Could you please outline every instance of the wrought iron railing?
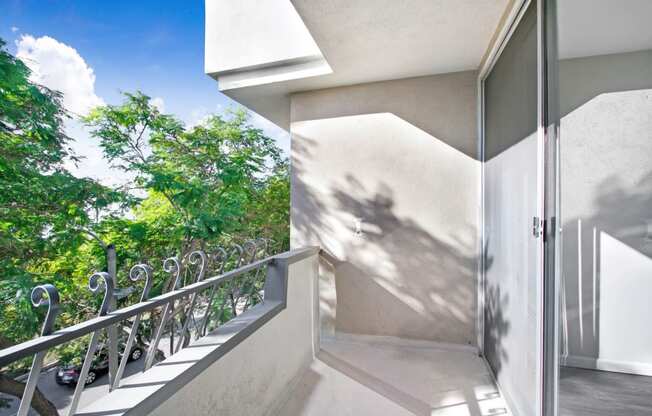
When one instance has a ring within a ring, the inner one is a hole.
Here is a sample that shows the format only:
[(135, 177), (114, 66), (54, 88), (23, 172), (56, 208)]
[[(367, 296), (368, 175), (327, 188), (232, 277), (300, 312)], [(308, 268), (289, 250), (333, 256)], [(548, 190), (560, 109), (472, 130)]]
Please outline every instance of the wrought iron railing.
[[(103, 299), (97, 317), (69, 327), (55, 331), (55, 324), (60, 308), (59, 294), (55, 286), (46, 284), (35, 287), (31, 293), (32, 304), (36, 307), (48, 307), (40, 337), (5, 349), (0, 351), (0, 369), (18, 360), (33, 356), (33, 360), (18, 410), (17, 416), (27, 416), (42, 370), (46, 354), (52, 349), (90, 334), (90, 338), (67, 414), (74, 415), (77, 411), (91, 365), (96, 357), (103, 330), (107, 336), (109, 390), (119, 388), (129, 356), (145, 314), (149, 314), (152, 333), (145, 357), (144, 371), (149, 370), (160, 356), (159, 345), (164, 336), (170, 336), (170, 354), (174, 354), (220, 325), (263, 300), (265, 277), (264, 268), (273, 261), (275, 257), (268, 257), (269, 241), (265, 239), (257, 239), (226, 249), (220, 247), (210, 254), (200, 250), (191, 252), (182, 259), (171, 257), (162, 262), (162, 269), (173, 280), (172, 290), (157, 297), (148, 298), (153, 282), (153, 267), (147, 264), (137, 264), (131, 268), (128, 277), (133, 282), (144, 282), (139, 302), (116, 310), (116, 273), (98, 272), (90, 276), (88, 288), (95, 294), (103, 293)], [(126, 322), (128, 331), (127, 342), (120, 343), (117, 327)], [(209, 272), (213, 277), (204, 278)], [(122, 354), (117, 350), (123, 345)]]

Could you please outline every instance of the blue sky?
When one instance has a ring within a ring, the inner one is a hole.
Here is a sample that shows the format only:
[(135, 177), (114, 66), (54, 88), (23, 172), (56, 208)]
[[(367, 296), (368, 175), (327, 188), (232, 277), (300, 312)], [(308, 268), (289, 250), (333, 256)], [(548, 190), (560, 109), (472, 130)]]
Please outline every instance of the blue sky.
[[(92, 102), (118, 103), (119, 92), (139, 90), (161, 101), (165, 112), (171, 113), (190, 123), (196, 122), (208, 113), (221, 111), (236, 104), (217, 90), (217, 83), (203, 73), (204, 48), (204, 0), (198, 0), (93, 0), (64, 1), (60, 0), (0, 0), (0, 35), (6, 42), (10, 52), (16, 54), (21, 49), (32, 60), (41, 60), (40, 72), (46, 72), (40, 81), (46, 84), (62, 74), (46, 74), (56, 66), (47, 59), (53, 59), (65, 62), (75, 51), (83, 61), (75, 58), (82, 71), (94, 74), (94, 85), (85, 87), (83, 94), (94, 96)], [(269, 135), (278, 139), (280, 146), (287, 151), (290, 143), (286, 133), (259, 117), (253, 116), (252, 123), (264, 129)], [(59, 80), (59, 85), (77, 84), (73, 69), (63, 76), (71, 76), (72, 80)], [(71, 126), (71, 131), (80, 136), (84, 135), (77, 126)], [(91, 140), (79, 138), (82, 153), (85, 140)], [(42, 42), (46, 37), (54, 41)], [(69, 86), (74, 90), (77, 85)]]

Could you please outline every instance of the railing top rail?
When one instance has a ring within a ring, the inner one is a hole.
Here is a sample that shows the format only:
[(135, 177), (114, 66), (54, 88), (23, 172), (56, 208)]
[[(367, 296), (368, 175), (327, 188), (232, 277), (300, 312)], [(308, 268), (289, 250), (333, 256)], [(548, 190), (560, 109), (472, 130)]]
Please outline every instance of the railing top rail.
[(15, 361), (32, 355), (81, 337), (97, 330), (105, 328), (124, 320), (187, 296), (228, 281), (240, 275), (278, 261), (286, 261), (293, 263), (318, 252), (318, 248), (310, 247), (309, 248), (299, 249), (272, 256), (259, 260), (220, 275), (211, 277), (204, 280), (141, 302), (111, 312), (106, 314), (57, 331), (49, 335), (42, 336), (4, 349), (0, 351), (0, 367), (3, 367)]

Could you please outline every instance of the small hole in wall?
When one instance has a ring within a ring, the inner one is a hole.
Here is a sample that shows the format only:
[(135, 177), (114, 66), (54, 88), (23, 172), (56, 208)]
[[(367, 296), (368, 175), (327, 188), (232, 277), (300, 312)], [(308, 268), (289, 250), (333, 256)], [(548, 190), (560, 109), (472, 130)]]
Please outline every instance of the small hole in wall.
[(355, 234), (357, 237), (361, 237), (363, 235), (362, 228), (362, 218), (356, 218), (355, 221), (354, 226), (355, 230)]

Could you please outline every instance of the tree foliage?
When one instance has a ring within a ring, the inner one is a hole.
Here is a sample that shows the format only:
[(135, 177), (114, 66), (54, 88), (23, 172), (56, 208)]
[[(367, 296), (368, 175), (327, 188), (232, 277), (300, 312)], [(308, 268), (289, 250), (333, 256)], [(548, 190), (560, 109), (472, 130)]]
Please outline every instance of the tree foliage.
[(176, 216), (175, 227), (186, 245), (213, 239), (220, 235), (237, 229), (249, 204), (255, 197), (256, 191), (264, 184), (266, 175), (280, 160), (279, 151), (273, 140), (265, 136), (262, 131), (247, 124), (247, 114), (243, 111), (232, 112), (229, 117), (213, 115), (197, 126), (185, 129), (182, 123), (169, 115), (161, 114), (146, 95), (139, 93), (125, 95), (125, 101), (122, 105), (99, 107), (84, 119), (92, 130), (92, 135), (98, 139), (106, 157), (116, 167), (133, 174), (135, 187), (154, 193), (153, 198), (163, 197), (171, 208), (169, 214)]
[[(260, 130), (249, 125), (246, 111), (235, 111), (223, 116), (212, 115), (196, 126), (185, 128), (182, 122), (170, 115), (160, 113), (148, 96), (138, 92), (124, 94), (124, 102), (119, 105), (109, 105), (94, 109), (84, 120), (103, 150), (105, 158), (115, 167), (131, 174), (134, 180), (130, 188), (147, 193), (144, 199), (133, 211), (135, 219), (127, 223), (123, 220), (107, 223), (108, 228), (118, 225), (132, 237), (139, 237), (137, 252), (164, 255), (178, 252), (181, 258), (191, 250), (210, 246), (237, 236), (280, 238), (279, 244), (287, 244), (287, 237), (278, 235), (275, 225), (266, 224), (255, 211), (255, 207), (263, 207), (268, 219), (289, 223), (289, 206), (284, 209), (283, 214), (272, 217), (266, 208), (273, 198), (289, 199), (273, 189), (279, 180), (287, 180), (287, 175), (278, 175), (287, 163), (282, 160), (275, 142)], [(281, 187), (280, 191), (289, 189)]]
[(28, 68), (4, 49), (4, 42), (0, 39), (0, 190), (0, 298), (1, 302), (0, 317), (2, 337), (17, 341), (31, 338), (38, 329), (40, 317), (33, 312), (27, 296), (33, 286), (47, 280), (64, 285), (56, 269), (46, 266), (49, 261), (64, 257), (85, 243), (85, 230), (92, 228), (97, 213), (123, 201), (123, 195), (90, 179), (73, 177), (64, 167), (64, 162), (78, 160), (69, 147), (70, 138), (64, 133), (64, 122), (68, 116), (61, 104), (61, 94), (30, 82)]
[[(46, 282), (53, 283), (59, 290), (64, 308), (58, 326), (68, 325), (96, 315), (100, 299), (93, 297), (86, 288), (90, 273), (106, 269), (105, 246), (111, 242), (118, 248), (118, 286), (130, 285), (127, 276), (128, 268), (139, 262), (151, 263), (159, 271), (161, 260), (172, 255), (183, 256), (192, 250), (207, 249), (251, 238), (266, 237), (274, 240), (276, 252), (289, 248), (289, 169), (274, 141), (249, 123), (247, 113), (241, 110), (208, 117), (198, 125), (187, 127), (173, 115), (161, 113), (143, 92), (124, 93), (122, 103), (95, 108), (82, 120), (112, 166), (125, 172), (133, 179), (127, 186), (108, 187), (93, 179), (76, 177), (66, 170), (66, 164), (80, 161), (71, 147), (72, 139), (65, 134), (65, 123), (70, 118), (62, 105), (62, 94), (29, 81), (30, 70), (6, 50), (0, 38), (0, 348), (29, 339), (38, 334), (44, 313), (32, 307), (28, 297), (31, 287)], [(170, 288), (166, 277), (157, 271), (152, 296)], [(136, 301), (137, 292), (121, 302), (127, 303)], [(69, 348), (64, 354), (77, 354)]]

